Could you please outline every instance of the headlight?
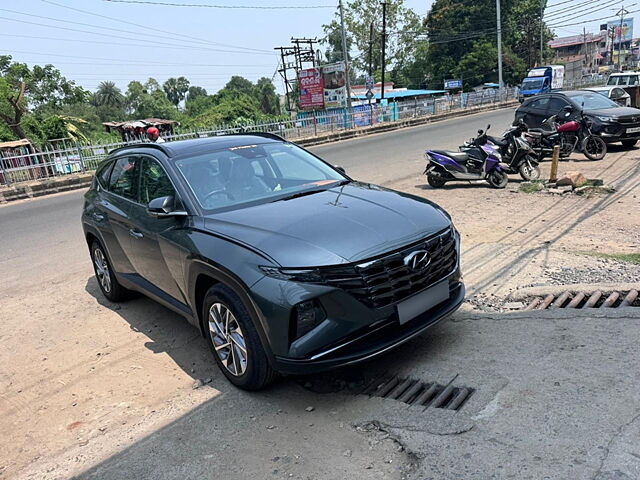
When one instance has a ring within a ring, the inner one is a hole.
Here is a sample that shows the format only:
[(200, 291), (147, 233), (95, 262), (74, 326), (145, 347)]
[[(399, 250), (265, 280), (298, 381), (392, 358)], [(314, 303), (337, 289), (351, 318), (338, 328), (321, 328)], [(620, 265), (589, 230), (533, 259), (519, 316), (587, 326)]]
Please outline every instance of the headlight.
[(608, 116), (596, 116), (596, 118), (602, 122), (610, 122), (612, 119), (612, 117)]
[(292, 281), (313, 283), (322, 281), (322, 278), (319, 272), (315, 269), (296, 269), (282, 268), (267, 266), (260, 266), (259, 268), (268, 276), (279, 279)]

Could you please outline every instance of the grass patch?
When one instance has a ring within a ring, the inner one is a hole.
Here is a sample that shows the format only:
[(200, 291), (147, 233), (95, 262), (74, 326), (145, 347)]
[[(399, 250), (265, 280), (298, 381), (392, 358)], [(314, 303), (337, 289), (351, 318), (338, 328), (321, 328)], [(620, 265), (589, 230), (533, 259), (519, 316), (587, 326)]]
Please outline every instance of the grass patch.
[(529, 182), (524, 182), (519, 185), (519, 191), (526, 193), (533, 193), (538, 192), (544, 189), (544, 180), (536, 180)]
[(622, 262), (636, 264), (640, 264), (640, 253), (612, 253), (590, 252), (578, 252), (583, 255), (598, 257), (601, 258), (613, 259)]

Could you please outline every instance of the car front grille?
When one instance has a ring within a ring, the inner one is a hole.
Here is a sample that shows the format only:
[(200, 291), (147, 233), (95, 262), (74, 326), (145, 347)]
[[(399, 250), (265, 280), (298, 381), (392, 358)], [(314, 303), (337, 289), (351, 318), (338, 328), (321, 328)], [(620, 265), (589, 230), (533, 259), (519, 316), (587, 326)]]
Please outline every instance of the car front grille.
[(624, 117), (620, 117), (615, 120), (621, 124), (627, 126), (629, 125), (640, 126), (640, 114), (638, 115)]
[[(404, 248), (366, 262), (361, 262), (355, 265), (319, 268), (323, 283), (346, 291), (365, 304), (374, 308), (381, 308), (402, 300), (448, 276), (456, 269), (458, 260), (455, 235), (450, 227), (445, 231)], [(405, 258), (413, 252), (424, 249), (429, 252), (431, 260), (428, 266), (422, 269), (415, 270), (405, 263)]]

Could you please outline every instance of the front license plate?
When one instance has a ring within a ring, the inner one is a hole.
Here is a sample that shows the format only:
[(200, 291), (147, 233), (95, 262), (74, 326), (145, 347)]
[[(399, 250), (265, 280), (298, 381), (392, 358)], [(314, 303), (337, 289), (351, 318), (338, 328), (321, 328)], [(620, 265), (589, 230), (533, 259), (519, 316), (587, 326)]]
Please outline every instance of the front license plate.
[(419, 315), (449, 298), (449, 287), (448, 280), (445, 280), (403, 301), (396, 306), (400, 325), (406, 323)]
[(628, 128), (626, 129), (626, 133), (636, 133), (640, 132), (640, 127), (634, 127), (632, 128)]

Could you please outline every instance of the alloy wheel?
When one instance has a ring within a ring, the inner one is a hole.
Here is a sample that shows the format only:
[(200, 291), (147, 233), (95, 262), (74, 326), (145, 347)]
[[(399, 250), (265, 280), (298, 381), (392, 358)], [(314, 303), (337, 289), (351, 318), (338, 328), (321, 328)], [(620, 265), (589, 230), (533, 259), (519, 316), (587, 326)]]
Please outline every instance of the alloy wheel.
[(102, 288), (106, 293), (110, 293), (112, 284), (111, 279), (109, 267), (106, 258), (104, 254), (100, 248), (96, 248), (94, 251), (94, 263), (96, 270), (96, 274), (99, 282)]
[(237, 320), (228, 307), (221, 303), (213, 303), (209, 310), (209, 323), (210, 335), (217, 355), (228, 372), (235, 376), (240, 376), (246, 371), (248, 359), (245, 338), (241, 328)]

